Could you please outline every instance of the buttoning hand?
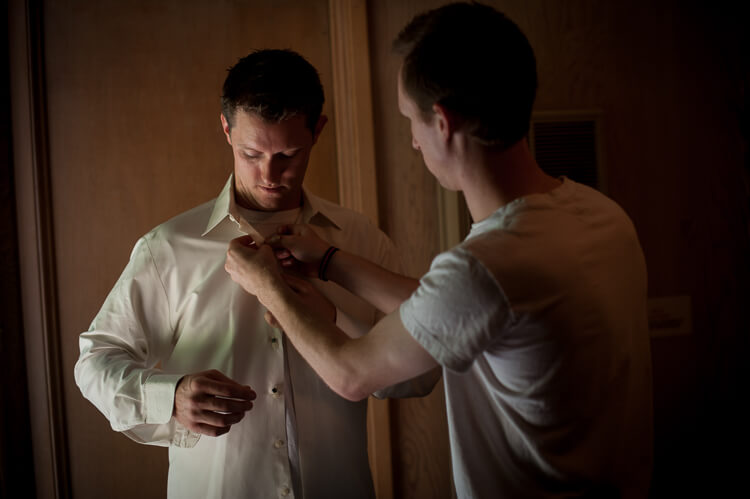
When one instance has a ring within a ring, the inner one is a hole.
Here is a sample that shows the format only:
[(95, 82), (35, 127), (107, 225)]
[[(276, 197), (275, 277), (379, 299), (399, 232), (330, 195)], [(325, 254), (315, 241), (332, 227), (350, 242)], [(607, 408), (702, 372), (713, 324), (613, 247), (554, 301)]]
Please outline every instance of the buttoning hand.
[(173, 415), (183, 426), (194, 432), (211, 436), (219, 436), (228, 432), (233, 424), (238, 423), (253, 406), (252, 401), (256, 396), (255, 392), (247, 385), (242, 385), (229, 378), (217, 370), (210, 370), (184, 376), (178, 383), (175, 391)]
[[(337, 314), (335, 305), (309, 281), (289, 273), (284, 273), (283, 277), (287, 283), (295, 292), (303, 304), (310, 312), (318, 315), (330, 322), (335, 323)], [(273, 327), (282, 328), (273, 315), (267, 311), (264, 316), (267, 323)]]
[(230, 241), (225, 264), (225, 269), (233, 280), (242, 286), (247, 292), (256, 296), (263, 303), (263, 291), (267, 290), (272, 286), (283, 282), (281, 271), (273, 250), (269, 245), (265, 244), (258, 247), (250, 236), (243, 236)]
[(278, 234), (269, 238), (266, 243), (274, 247), (276, 256), (284, 268), (297, 270), (300, 274), (310, 277), (317, 277), (320, 262), (330, 245), (316, 234), (309, 225), (298, 224), (279, 227)]

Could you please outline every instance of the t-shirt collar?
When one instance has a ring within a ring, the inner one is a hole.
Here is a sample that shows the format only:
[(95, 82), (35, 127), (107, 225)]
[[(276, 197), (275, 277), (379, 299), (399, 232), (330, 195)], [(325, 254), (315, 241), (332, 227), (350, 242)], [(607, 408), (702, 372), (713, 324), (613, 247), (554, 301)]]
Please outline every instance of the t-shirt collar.
[[(232, 221), (238, 217), (239, 213), (235, 200), (234, 191), (234, 177), (232, 173), (214, 203), (214, 207), (210, 216), (205, 230), (201, 236), (205, 236), (221, 224), (227, 220)], [(326, 208), (325, 204), (320, 202), (315, 196), (310, 195), (303, 186), (302, 193), (302, 205), (301, 222), (321, 226), (332, 226), (340, 230), (341, 224), (336, 222), (335, 218), (335, 214)]]

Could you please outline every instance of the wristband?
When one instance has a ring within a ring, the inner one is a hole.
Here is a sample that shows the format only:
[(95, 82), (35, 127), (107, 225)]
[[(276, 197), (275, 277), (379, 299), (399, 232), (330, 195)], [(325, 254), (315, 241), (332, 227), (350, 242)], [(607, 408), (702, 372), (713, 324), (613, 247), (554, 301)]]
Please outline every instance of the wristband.
[(326, 251), (320, 262), (318, 272), (318, 276), (320, 280), (325, 281), (329, 280), (325, 276), (326, 270), (332, 257), (339, 248), (332, 246), (330, 246)]

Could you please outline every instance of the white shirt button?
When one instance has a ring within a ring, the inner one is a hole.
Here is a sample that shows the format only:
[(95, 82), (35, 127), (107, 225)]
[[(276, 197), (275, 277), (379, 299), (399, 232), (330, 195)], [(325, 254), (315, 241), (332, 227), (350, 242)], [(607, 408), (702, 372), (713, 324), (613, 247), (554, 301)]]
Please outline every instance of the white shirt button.
[(289, 495), (291, 491), (289, 487), (283, 487), (280, 492), (283, 497), (285, 497)]
[(275, 386), (271, 388), (270, 392), (273, 398), (279, 398), (281, 395), (281, 390), (277, 387)]
[(277, 449), (281, 448), (284, 444), (284, 441), (281, 439), (279, 439), (275, 441), (273, 445)]
[(274, 336), (270, 336), (272, 337), (269, 337), (269, 342), (271, 347), (276, 350), (280, 350), (281, 348), (281, 343), (280, 339)]

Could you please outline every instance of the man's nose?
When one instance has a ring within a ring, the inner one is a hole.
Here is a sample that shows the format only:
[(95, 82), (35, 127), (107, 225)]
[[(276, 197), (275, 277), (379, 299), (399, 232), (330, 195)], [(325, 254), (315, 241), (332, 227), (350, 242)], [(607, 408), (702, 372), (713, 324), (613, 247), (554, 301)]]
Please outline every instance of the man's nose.
[(276, 157), (272, 157), (262, 163), (261, 168), (261, 178), (266, 185), (273, 185), (278, 184), (285, 167), (284, 166), (283, 161)]
[(414, 149), (419, 151), (420, 149), (419, 145), (416, 139), (412, 135), (412, 146)]

